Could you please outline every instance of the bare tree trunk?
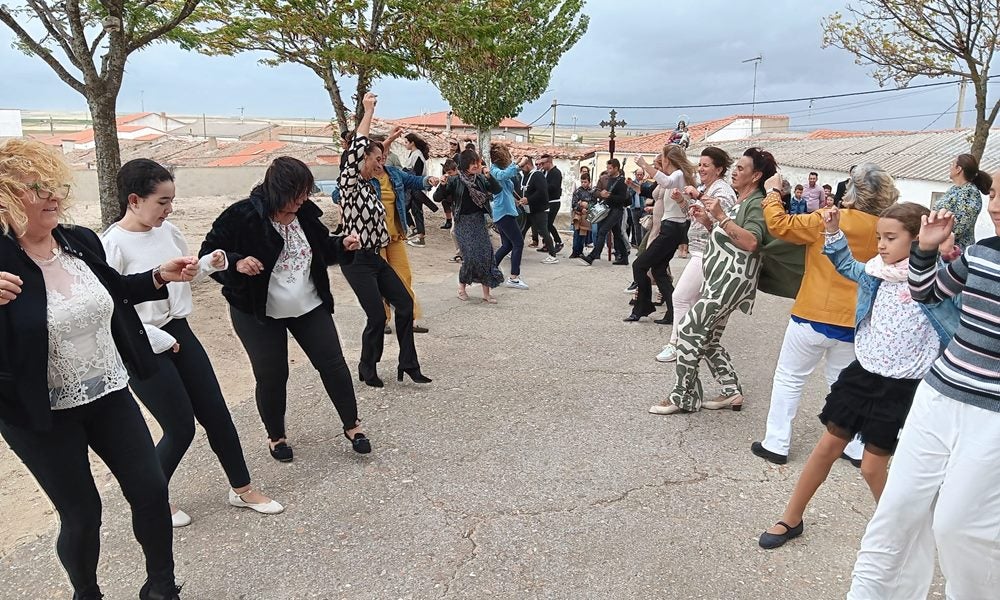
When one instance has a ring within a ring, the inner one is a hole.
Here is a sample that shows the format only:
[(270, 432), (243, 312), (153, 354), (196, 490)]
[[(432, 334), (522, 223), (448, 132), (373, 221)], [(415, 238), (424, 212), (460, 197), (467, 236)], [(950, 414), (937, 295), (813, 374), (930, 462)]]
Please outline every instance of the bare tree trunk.
[(364, 114), (363, 98), (371, 90), (372, 78), (370, 70), (366, 68), (359, 70), (357, 81), (354, 120), (354, 125), (357, 126)]
[(117, 135), (116, 112), (116, 95), (112, 93), (106, 93), (88, 98), (88, 105), (91, 111), (94, 134), (99, 196), (101, 211), (102, 229), (117, 221), (120, 213), (116, 177), (121, 165), (119, 142)]
[(343, 131), (351, 129), (348, 122), (348, 115), (347, 108), (343, 100), (340, 89), (335, 77), (333, 67), (331, 64), (326, 73), (321, 73), (320, 75), (324, 82), (324, 87), (328, 92), (340, 131)]
[(478, 130), (477, 133), (478, 148), (481, 156), (486, 164), (490, 164), (490, 155), (491, 133), (490, 128), (485, 130)]
[(974, 80), (975, 100), (976, 122), (970, 153), (976, 157), (977, 161), (981, 161), (984, 153), (991, 126), (996, 116), (995, 112), (987, 116), (987, 100), (986, 79)]

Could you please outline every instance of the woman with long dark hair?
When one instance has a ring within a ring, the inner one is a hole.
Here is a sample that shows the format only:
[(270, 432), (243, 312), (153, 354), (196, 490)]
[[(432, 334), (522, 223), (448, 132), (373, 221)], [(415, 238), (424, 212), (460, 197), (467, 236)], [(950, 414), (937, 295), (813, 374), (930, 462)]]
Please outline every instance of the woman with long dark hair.
[(279, 462), (293, 461), (293, 448), (288, 444), (285, 420), (289, 370), (288, 355), (288, 334), (295, 338), (320, 376), (324, 386), (342, 421), (344, 435), (357, 453), (369, 453), (372, 445), (361, 431), (355, 394), (333, 318), (334, 304), (326, 266), (352, 260), (358, 247), (357, 235), (332, 236), (320, 220), (321, 210), (308, 199), (314, 184), (313, 174), (303, 162), (291, 157), (277, 157), (269, 166), (262, 183), (253, 188), (249, 197), (228, 207), (213, 224), (202, 245), (199, 256), (207, 256), (219, 250), (225, 253), (228, 268), (210, 275), (223, 285), (222, 292), (229, 304), (233, 326), (248, 355), (256, 381), (255, 400), (268, 437), (270, 455)]
[[(415, 234), (406, 244), (416, 247), (425, 247), (425, 222), (423, 210), (424, 205), (431, 207), (433, 211), (438, 210), (436, 206), (421, 189), (411, 189), (406, 191), (408, 211), (412, 218)], [(427, 142), (417, 134), (410, 132), (403, 136), (404, 146), (409, 152), (403, 168), (413, 175), (421, 177), (425, 174), (430, 154), (430, 148)], [(387, 152), (389, 147), (384, 147), (383, 153)]]
[(362, 337), (362, 346), (358, 377), (371, 387), (383, 387), (384, 383), (377, 374), (377, 364), (382, 358), (386, 317), (383, 301), (387, 301), (395, 311), (395, 331), (400, 349), (396, 380), (402, 381), (404, 373), (417, 383), (430, 383), (431, 379), (422, 374), (413, 338), (413, 300), (399, 276), (380, 253), (390, 242), (384, 204), (371, 181), (381, 167), (382, 147), (368, 138), (377, 99), (375, 94), (367, 93), (363, 101), (365, 112), (349, 148), (338, 179), (343, 210), (343, 230), (351, 234), (358, 244), (350, 262), (341, 265), (342, 273), (354, 291), (367, 318)]
[(964, 248), (975, 244), (975, 228), (978, 217), (982, 209), (982, 195), (989, 193), (993, 178), (987, 173), (979, 169), (979, 161), (971, 154), (960, 154), (950, 166), (949, 176), (953, 184), (935, 204), (935, 210), (949, 210), (954, 216), (954, 224), (955, 243)]
[[(164, 431), (155, 449), (168, 483), (193, 439), (195, 418), (204, 427), (211, 447), (222, 465), (230, 485), (228, 500), (231, 505), (266, 514), (280, 513), (284, 507), (253, 488), (239, 438), (208, 355), (186, 321), (193, 308), (190, 283), (178, 282), (167, 285), (168, 299), (145, 303), (136, 307), (157, 357), (158, 372), (150, 377), (133, 376), (129, 382), (133, 390)], [(147, 158), (128, 161), (118, 172), (117, 181), (121, 211), (118, 222), (101, 234), (109, 265), (125, 275), (143, 272), (166, 260), (190, 254), (183, 234), (166, 219), (173, 211), (175, 188), (172, 175), (161, 165)], [(200, 259), (198, 280), (227, 267), (225, 252), (217, 250)], [(173, 527), (187, 526), (192, 521), (187, 514), (171, 505)]]

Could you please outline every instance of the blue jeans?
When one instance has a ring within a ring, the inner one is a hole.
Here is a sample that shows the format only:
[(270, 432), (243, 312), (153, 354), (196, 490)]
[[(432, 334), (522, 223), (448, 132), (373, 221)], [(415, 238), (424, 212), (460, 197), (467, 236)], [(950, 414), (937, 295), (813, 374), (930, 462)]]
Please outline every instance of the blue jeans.
[(524, 244), (524, 237), (517, 225), (515, 217), (507, 215), (501, 218), (494, 223), (503, 243), (495, 253), (495, 262), (498, 266), (502, 260), (509, 253), (511, 256), (511, 262), (510, 273), (512, 277), (520, 274), (520, 266)]
[(581, 233), (579, 229), (574, 229), (573, 233), (572, 254), (575, 255), (582, 255), (585, 248), (585, 242), (591, 237), (591, 232)]

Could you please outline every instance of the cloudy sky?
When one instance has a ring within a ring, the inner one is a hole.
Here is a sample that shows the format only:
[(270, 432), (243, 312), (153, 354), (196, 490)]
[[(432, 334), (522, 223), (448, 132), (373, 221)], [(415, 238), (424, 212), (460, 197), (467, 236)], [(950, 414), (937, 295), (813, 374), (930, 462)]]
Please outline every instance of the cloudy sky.
[[(830, 0), (787, 0), (753, 4), (711, 0), (688, 2), (590, 0), (585, 10), (592, 22), (584, 38), (562, 58), (543, 97), (525, 106), (520, 118), (531, 123), (546, 110), (554, 97), (566, 104), (633, 106), (662, 106), (751, 101), (754, 66), (740, 62), (760, 54), (756, 98), (760, 100), (815, 96), (877, 89), (868, 68), (855, 65), (853, 55), (838, 49), (821, 49), (821, 18), (843, 7), (845, 2)], [(207, 57), (159, 44), (131, 57), (119, 101), (119, 112), (146, 110), (182, 114), (238, 116), (243, 106), (247, 116), (328, 119), (333, 112), (319, 79), (304, 67), (290, 65), (274, 68), (257, 65), (257, 56)], [(958, 90), (949, 86), (869, 96), (757, 107), (757, 113), (788, 114), (793, 129), (912, 129), (953, 127)], [(84, 110), (85, 102), (40, 61), (11, 48), (12, 33), (0, 24), (0, 51), (7, 83), (0, 92), (0, 107), (36, 110)], [(391, 118), (447, 109), (447, 105), (430, 81), (377, 81), (380, 115)], [(750, 110), (750, 106), (739, 108), (641, 110), (621, 108), (620, 116), (639, 129), (664, 129), (683, 115), (692, 123)], [(607, 109), (559, 107), (558, 124), (591, 127), (607, 115)], [(967, 126), (975, 119), (970, 111), (962, 117)], [(970, 91), (964, 109), (973, 108)], [(551, 123), (548, 114), (537, 125)]]

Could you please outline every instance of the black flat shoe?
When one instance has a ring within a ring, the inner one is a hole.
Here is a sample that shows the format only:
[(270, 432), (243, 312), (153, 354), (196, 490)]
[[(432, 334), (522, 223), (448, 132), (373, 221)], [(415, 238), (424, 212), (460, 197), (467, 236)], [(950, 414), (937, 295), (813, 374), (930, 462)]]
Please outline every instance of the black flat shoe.
[(665, 315), (662, 319), (655, 319), (654, 322), (655, 323), (663, 325), (673, 325), (673, 319), (672, 315)]
[(862, 463), (862, 459), (854, 459), (845, 453), (841, 454), (840, 458), (849, 462), (856, 468), (861, 468)]
[(104, 596), (99, 589), (94, 589), (80, 594), (74, 593), (72, 600), (103, 600)]
[(636, 313), (631, 313), (630, 315), (623, 319), (623, 322), (634, 322), (639, 321), (641, 317), (640, 316), (635, 314)]
[(782, 465), (787, 463), (787, 456), (778, 454), (770, 451), (763, 447), (761, 443), (754, 441), (751, 446), (751, 450), (753, 454), (766, 460), (774, 464)]
[(778, 521), (777, 524), (783, 526), (787, 531), (783, 534), (774, 534), (766, 532), (762, 533), (759, 539), (759, 546), (765, 549), (772, 549), (777, 548), (783, 545), (789, 540), (802, 535), (804, 527), (804, 523), (802, 520), (797, 526), (792, 527), (783, 521)]
[(280, 462), (292, 462), (293, 458), (293, 452), (291, 447), (285, 442), (279, 442), (272, 448), (269, 446), (270, 455), (276, 460)]
[(392, 334), (392, 330), (390, 326), (388, 325), (387, 324), (384, 328), (384, 333), (385, 335), (389, 335)]
[(425, 327), (417, 325), (413, 325), (413, 333), (428, 333), (429, 329)]
[(351, 443), (354, 451), (360, 454), (367, 454), (371, 452), (371, 445), (364, 433), (356, 433), (353, 438), (349, 436), (346, 430), (344, 432), (344, 437), (348, 439)]
[(384, 382), (379, 378), (377, 374), (373, 375), (369, 378), (365, 378), (362, 374), (359, 373), (359, 381), (363, 382), (370, 387), (379, 388), (384, 387)]
[(424, 384), (432, 382), (433, 380), (423, 375), (419, 368), (406, 369), (398, 368), (397, 373), (397, 381), (402, 382), (404, 373), (410, 377), (413, 382)]
[(139, 594), (140, 600), (180, 600), (180, 595), (181, 587), (177, 586), (172, 583), (168, 584), (152, 584), (147, 580), (140, 589)]
[(621, 266), (626, 266), (630, 264), (627, 260), (617, 260), (611, 263), (612, 265)]

